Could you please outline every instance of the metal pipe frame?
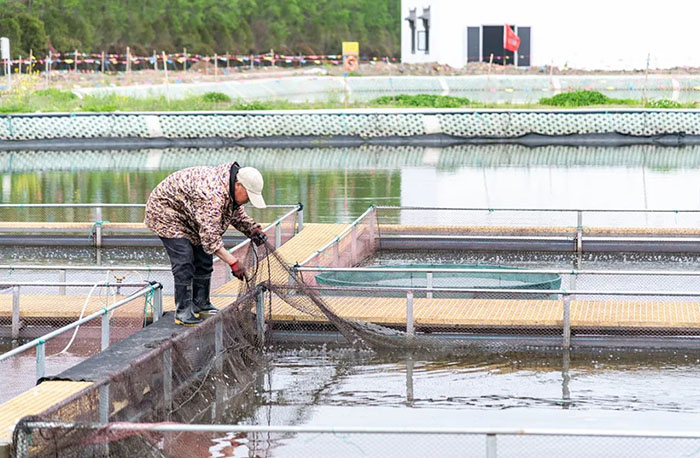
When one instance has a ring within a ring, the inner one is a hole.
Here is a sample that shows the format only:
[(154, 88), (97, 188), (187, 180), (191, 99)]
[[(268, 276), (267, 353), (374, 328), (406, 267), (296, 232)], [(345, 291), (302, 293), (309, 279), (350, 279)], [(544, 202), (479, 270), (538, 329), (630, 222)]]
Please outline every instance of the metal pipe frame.
[(7, 352), (0, 355), (0, 362), (30, 349), (44, 344), (48, 341), (83, 324), (107, 314), (116, 309), (129, 303), (135, 299), (145, 296), (153, 291), (157, 289), (162, 289), (162, 284), (155, 282), (126, 298), (76, 321), (58, 329)]
[[(411, 287), (361, 287), (309, 287), (316, 291), (345, 292), (399, 292), (404, 294), (409, 291), (417, 292), (417, 291), (437, 293), (478, 293), (483, 295), (492, 294), (508, 294), (520, 296), (526, 295), (561, 295), (572, 294), (594, 296), (645, 296), (658, 297), (662, 296), (679, 297), (700, 297), (700, 291), (646, 291), (632, 290), (628, 291), (618, 290), (609, 291), (591, 290), (573, 290), (551, 289), (536, 290), (534, 289), (508, 289), (464, 288), (432, 288), (411, 286)], [(280, 289), (295, 289), (295, 286), (279, 286)]]
[[(4, 288), (16, 286), (25, 287), (39, 286), (56, 287), (92, 287), (96, 285), (99, 287), (143, 287), (145, 282), (131, 283), (107, 282), (95, 282), (91, 283), (87, 282), (0, 282), (0, 288)], [(105, 270), (112, 270), (111, 268)]]
[(623, 275), (656, 276), (700, 276), (700, 271), (670, 271), (660, 270), (636, 271), (614, 270), (560, 269), (494, 269), (472, 268), (390, 268), (368, 267), (351, 267), (345, 268), (301, 266), (294, 269), (301, 272), (307, 271), (312, 272), (397, 272), (422, 273), (487, 273), (518, 274), (522, 273), (531, 274), (549, 274), (572, 275), (603, 275), (618, 276)]
[(700, 213), (700, 209), (682, 209), (678, 210), (662, 209), (594, 209), (572, 208), (504, 208), (472, 207), (433, 207), (411, 206), (374, 206), (378, 210), (422, 210), (445, 211), (482, 211), (491, 213), (503, 211), (516, 212), (568, 212), (575, 213), (579, 212), (584, 213), (644, 213)]
[(92, 265), (88, 266), (66, 265), (55, 264), (49, 265), (11, 265), (5, 264), (0, 266), (0, 270), (9, 270), (13, 271), (24, 270), (35, 270), (58, 271), (96, 271), (103, 272), (108, 270), (117, 271), (128, 271), (151, 272), (170, 272), (172, 267), (166, 266), (98, 266)]
[(377, 208), (371, 204), (370, 207), (342, 231), (331, 241), (318, 250), (317, 250), (298, 265), (302, 266), (309, 262), (312, 259), (331, 247), (335, 244), (341, 239), (350, 233), (357, 224), (358, 224), (373, 211)]
[[(27, 204), (0, 204), (0, 209), (5, 208), (145, 208), (146, 204), (114, 203), (29, 203)], [(271, 204), (266, 206), (266, 208), (298, 208), (298, 204)]]
[[(263, 232), (267, 234), (269, 232), (276, 229), (276, 227), (282, 223), (285, 219), (293, 215), (296, 220), (298, 213), (304, 206), (300, 203), (294, 205), (293, 209), (283, 215), (275, 221), (271, 223), (263, 229)], [(227, 251), (232, 254), (238, 250), (242, 249), (247, 246), (251, 243), (251, 239), (247, 239), (232, 248)], [(224, 262), (220, 259), (215, 257), (214, 262)], [(284, 206), (285, 209), (291, 206)], [(113, 267), (112, 268), (114, 270), (118, 270)], [(170, 270), (169, 268), (166, 270)]]
[(266, 432), (275, 433), (379, 434), (406, 435), (470, 435), (547, 436), (609, 437), (618, 438), (699, 439), (700, 431), (666, 430), (632, 430), (610, 429), (558, 428), (520, 428), (468, 427), (369, 427), (365, 426), (353, 427), (313, 426), (273, 426), (269, 425), (215, 424), (129, 423), (98, 424), (51, 421), (26, 422), (23, 426), (27, 429), (103, 429), (115, 431), (193, 432), (215, 432), (220, 433), (239, 432), (262, 433)]

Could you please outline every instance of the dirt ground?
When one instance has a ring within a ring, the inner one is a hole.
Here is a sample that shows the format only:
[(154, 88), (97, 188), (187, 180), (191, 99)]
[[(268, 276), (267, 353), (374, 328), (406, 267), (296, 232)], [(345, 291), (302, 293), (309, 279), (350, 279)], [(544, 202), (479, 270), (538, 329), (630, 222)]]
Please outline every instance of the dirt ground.
[[(463, 68), (453, 68), (447, 65), (431, 64), (407, 64), (392, 62), (377, 61), (363, 64), (350, 76), (399, 76), (414, 75), (425, 76), (474, 75), (638, 75), (644, 75), (645, 70), (615, 71), (587, 70), (553, 67), (520, 67), (493, 65), (486, 63), (471, 63)], [(209, 63), (201, 62), (186, 71), (167, 71), (167, 77), (169, 84), (206, 82), (268, 78), (281, 78), (293, 76), (325, 75), (343, 76), (343, 68), (339, 65), (323, 65), (295, 68), (273, 67), (269, 66), (252, 69), (248, 67), (215, 68)], [(108, 73), (76, 72), (51, 72), (49, 82), (51, 87), (68, 89), (76, 87), (142, 85), (165, 83), (166, 73), (162, 70), (140, 70), (140, 71)], [(650, 69), (648, 74), (700, 75), (700, 68), (678, 67), (669, 69)], [(33, 77), (36, 88), (46, 87), (47, 82), (44, 73)]]

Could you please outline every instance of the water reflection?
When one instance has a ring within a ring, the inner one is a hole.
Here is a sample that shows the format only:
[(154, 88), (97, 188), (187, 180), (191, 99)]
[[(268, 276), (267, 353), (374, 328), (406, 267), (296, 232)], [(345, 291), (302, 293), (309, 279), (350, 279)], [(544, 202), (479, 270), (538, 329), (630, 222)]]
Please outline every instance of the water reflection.
[(380, 354), (364, 357), (330, 353), (326, 356), (310, 356), (307, 349), (295, 354), (294, 350), (275, 354), (260, 390), (258, 421), (267, 424), (335, 424), (342, 412), (361, 407), (406, 407), (420, 409), (473, 410), (545, 409), (614, 411), (700, 412), (700, 388), (685, 382), (700, 374), (700, 355), (688, 353), (590, 352), (510, 353), (483, 353), (443, 358), (425, 354)]
[[(363, 212), (369, 204), (473, 207), (594, 208), (677, 209), (700, 208), (700, 147), (657, 147), (648, 145), (612, 148), (590, 147), (552, 147), (530, 148), (514, 145), (484, 145), (440, 148), (366, 146), (355, 148), (322, 148), (290, 149), (230, 148), (224, 149), (55, 152), (0, 152), (0, 195), (3, 203), (72, 202), (143, 203), (152, 188), (173, 170), (196, 165), (213, 165), (235, 159), (242, 163), (260, 168), (266, 177), (264, 196), (268, 202), (283, 203), (305, 202), (308, 222), (342, 222), (351, 220)], [(110, 214), (115, 221), (139, 220), (141, 215)], [(46, 214), (42, 220), (57, 221), (72, 215)], [(23, 215), (3, 213), (0, 218), (10, 220)]]

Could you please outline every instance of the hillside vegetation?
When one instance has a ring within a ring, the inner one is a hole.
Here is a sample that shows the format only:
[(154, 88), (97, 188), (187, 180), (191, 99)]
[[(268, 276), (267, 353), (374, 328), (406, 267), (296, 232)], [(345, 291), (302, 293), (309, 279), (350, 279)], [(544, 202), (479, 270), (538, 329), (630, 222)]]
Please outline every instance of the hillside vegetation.
[(360, 41), (361, 54), (376, 56), (397, 56), (400, 48), (400, 0), (98, 0), (0, 0), (0, 33), (11, 39), (13, 56), (28, 55), (30, 49), (38, 56), (44, 56), (49, 49), (61, 52), (94, 52), (125, 53), (125, 46), (130, 46), (134, 55), (150, 55), (152, 51), (181, 52), (185, 47), (189, 53), (209, 54), (220, 53), (263, 53), (274, 49), (275, 53), (301, 54), (340, 54), (342, 41)]

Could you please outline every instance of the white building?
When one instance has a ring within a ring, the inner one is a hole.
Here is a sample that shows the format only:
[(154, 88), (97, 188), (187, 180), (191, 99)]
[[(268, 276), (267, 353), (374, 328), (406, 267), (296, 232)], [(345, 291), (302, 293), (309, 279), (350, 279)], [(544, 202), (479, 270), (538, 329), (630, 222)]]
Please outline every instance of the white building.
[[(700, 67), (700, 54), (697, 50), (697, 21), (700, 5), (693, 2), (674, 0), (651, 4), (627, 0), (589, 0), (585, 2), (564, 2), (552, 0), (503, 0), (499, 2), (472, 0), (401, 0), (402, 8), (401, 51), (402, 61), (408, 63), (436, 62), (462, 68), (467, 61), (489, 61), (492, 53), (494, 63), (500, 63), (505, 58), (508, 64), (540, 66), (551, 64), (561, 67), (592, 69), (641, 69), (646, 67), (648, 55), (651, 68)], [(504, 24), (510, 25), (522, 39), (518, 53), (503, 52)]]

